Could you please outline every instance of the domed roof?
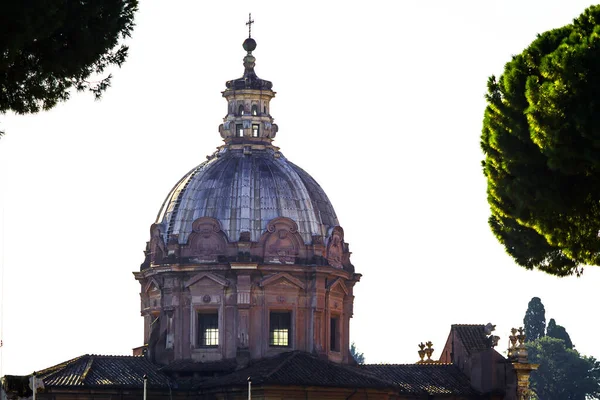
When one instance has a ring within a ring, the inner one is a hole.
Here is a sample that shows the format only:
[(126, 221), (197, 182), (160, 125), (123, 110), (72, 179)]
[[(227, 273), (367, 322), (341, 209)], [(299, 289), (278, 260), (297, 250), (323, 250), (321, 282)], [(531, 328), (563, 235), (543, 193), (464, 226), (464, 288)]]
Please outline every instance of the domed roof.
[(182, 244), (186, 243), (191, 232), (193, 221), (201, 217), (211, 217), (217, 219), (230, 242), (238, 241), (242, 232), (249, 232), (251, 241), (257, 241), (266, 230), (268, 222), (278, 217), (288, 217), (297, 223), (299, 232), (306, 244), (312, 243), (313, 236), (327, 237), (329, 229), (338, 225), (336, 214), (325, 193), (313, 178), (303, 170), (289, 161), (275, 149), (252, 150), (251, 155), (241, 149), (234, 149), (224, 146), (211, 158), (190, 171), (176, 184), (167, 197), (159, 213), (156, 223), (161, 224), (165, 240), (170, 235), (178, 235), (178, 242)]

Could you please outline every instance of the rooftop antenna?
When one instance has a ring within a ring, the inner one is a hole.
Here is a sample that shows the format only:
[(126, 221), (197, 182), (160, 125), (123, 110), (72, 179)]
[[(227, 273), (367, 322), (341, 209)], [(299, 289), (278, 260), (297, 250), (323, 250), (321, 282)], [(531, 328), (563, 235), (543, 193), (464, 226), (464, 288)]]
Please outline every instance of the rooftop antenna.
[(249, 13), (249, 18), (247, 23), (246, 21), (246, 25), (248, 25), (249, 32), (249, 36), (248, 36), (250, 39), (251, 35), (251, 26), (254, 22), (251, 17), (251, 13)]

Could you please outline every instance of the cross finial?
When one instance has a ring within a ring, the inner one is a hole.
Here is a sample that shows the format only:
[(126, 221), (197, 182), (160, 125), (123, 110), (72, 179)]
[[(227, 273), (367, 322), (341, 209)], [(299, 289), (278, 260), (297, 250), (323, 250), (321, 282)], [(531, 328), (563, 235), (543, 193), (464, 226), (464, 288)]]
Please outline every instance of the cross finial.
[(249, 31), (249, 39), (251, 36), (251, 26), (254, 22), (255, 21), (251, 19), (251, 13), (249, 13), (249, 19), (247, 23), (246, 21), (246, 25), (248, 25)]

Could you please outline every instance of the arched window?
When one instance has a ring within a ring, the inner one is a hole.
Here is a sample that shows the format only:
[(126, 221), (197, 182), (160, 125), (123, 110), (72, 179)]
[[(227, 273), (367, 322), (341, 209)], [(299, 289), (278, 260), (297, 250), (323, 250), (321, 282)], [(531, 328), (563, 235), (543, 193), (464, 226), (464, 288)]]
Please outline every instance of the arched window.
[(252, 115), (256, 116), (258, 113), (258, 107), (255, 103), (255, 105), (252, 105), (252, 109), (251, 110)]
[(238, 110), (238, 114), (240, 115), (244, 115), (244, 107), (243, 105), (239, 105)]

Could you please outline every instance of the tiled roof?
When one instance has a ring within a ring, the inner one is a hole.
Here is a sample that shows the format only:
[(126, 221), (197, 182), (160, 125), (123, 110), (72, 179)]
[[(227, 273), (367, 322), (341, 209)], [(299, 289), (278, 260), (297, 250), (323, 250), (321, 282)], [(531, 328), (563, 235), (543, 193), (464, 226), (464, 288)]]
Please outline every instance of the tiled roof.
[[(232, 362), (208, 363), (200, 363), (188, 361), (180, 361), (162, 368), (152, 363), (142, 356), (118, 356), (84, 355), (38, 372), (37, 377), (41, 379), (46, 387), (69, 388), (104, 388), (143, 389), (143, 375), (148, 376), (148, 387), (156, 389), (195, 390), (247, 385), (247, 377), (251, 378), (253, 384), (351, 388), (367, 388), (389, 390), (406, 394), (448, 396), (470, 396), (479, 394), (471, 388), (469, 380), (455, 365), (448, 364), (369, 365), (355, 366), (341, 365), (301, 351), (293, 351), (253, 362), (246, 368), (234, 371)], [(211, 372), (221, 376), (202, 377), (197, 374), (169, 379), (166, 372)]]
[(484, 331), (484, 325), (479, 325), (453, 324), (451, 329), (463, 344), (468, 354), (476, 353), (491, 348), (490, 343)]
[(104, 387), (143, 388), (143, 376), (147, 374), (148, 382), (148, 387), (159, 388), (169, 388), (168, 378), (159, 371), (157, 366), (151, 363), (144, 356), (116, 356), (94, 355), (84, 355), (38, 372), (38, 378), (43, 380), (44, 386), (61, 387)]
[(384, 389), (397, 389), (394, 384), (363, 372), (359, 368), (346, 366), (324, 360), (305, 352), (293, 351), (270, 358), (260, 360), (243, 369), (224, 376), (206, 380), (197, 389), (224, 386), (230, 386), (247, 385), (247, 378), (251, 378), (253, 384), (274, 385), (290, 385), (328, 387), (375, 388)]
[(197, 372), (202, 373), (206, 372), (215, 373), (224, 373), (234, 371), (237, 365), (235, 360), (228, 360), (212, 362), (195, 362), (191, 360), (177, 360), (170, 364), (162, 367), (159, 370), (163, 372), (189, 373), (193, 373)]
[(388, 365), (361, 365), (359, 368), (377, 377), (391, 382), (403, 389), (404, 392), (409, 393), (435, 395), (467, 396), (471, 396), (479, 394), (471, 386), (468, 377), (461, 372), (456, 366), (451, 364), (433, 363), (429, 364), (426, 363), (422, 364)]

